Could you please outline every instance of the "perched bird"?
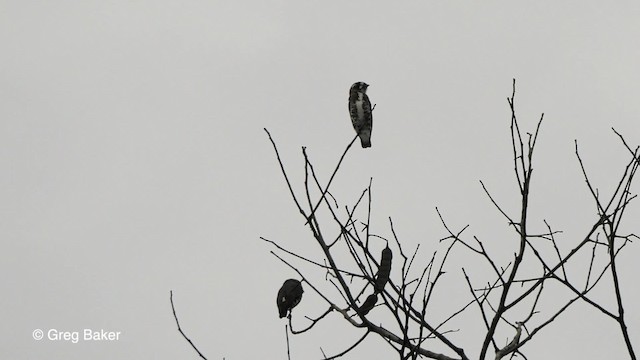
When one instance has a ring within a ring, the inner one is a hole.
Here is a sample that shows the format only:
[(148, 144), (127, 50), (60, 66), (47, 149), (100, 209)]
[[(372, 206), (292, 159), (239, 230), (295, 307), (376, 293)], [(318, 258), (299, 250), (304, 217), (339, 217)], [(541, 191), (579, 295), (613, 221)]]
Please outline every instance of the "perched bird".
[(301, 300), (303, 292), (302, 286), (300, 281), (293, 279), (289, 279), (284, 282), (282, 286), (278, 292), (277, 299), (277, 304), (279, 312), (279, 317), (282, 318), (286, 317), (288, 312), (298, 304)]
[(360, 138), (362, 147), (365, 148), (371, 147), (372, 115), (372, 109), (370, 101), (366, 93), (366, 91), (369, 85), (363, 82), (356, 82), (350, 87), (348, 106), (351, 119), (354, 129)]

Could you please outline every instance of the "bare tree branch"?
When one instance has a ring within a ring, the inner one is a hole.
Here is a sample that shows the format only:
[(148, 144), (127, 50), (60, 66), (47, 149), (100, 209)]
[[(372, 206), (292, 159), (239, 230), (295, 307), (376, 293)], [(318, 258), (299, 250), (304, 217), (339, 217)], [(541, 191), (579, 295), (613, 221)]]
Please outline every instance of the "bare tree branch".
[(170, 294), (170, 301), (175, 321), (178, 328), (178, 330), (183, 337), (191, 346), (198, 354), (201, 358), (206, 360), (206, 358), (186, 335), (181, 328), (176, 313), (173, 301), (173, 293), (171, 289)]

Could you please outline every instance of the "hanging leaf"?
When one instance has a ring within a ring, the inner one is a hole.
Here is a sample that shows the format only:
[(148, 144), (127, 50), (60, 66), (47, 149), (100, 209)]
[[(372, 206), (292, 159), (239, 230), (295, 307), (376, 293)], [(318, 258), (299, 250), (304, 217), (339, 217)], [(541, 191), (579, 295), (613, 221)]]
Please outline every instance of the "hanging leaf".
[(289, 279), (284, 282), (282, 286), (278, 292), (277, 299), (277, 305), (279, 312), (279, 317), (282, 318), (286, 317), (289, 312), (300, 302), (302, 297), (303, 291), (300, 281), (293, 279)]

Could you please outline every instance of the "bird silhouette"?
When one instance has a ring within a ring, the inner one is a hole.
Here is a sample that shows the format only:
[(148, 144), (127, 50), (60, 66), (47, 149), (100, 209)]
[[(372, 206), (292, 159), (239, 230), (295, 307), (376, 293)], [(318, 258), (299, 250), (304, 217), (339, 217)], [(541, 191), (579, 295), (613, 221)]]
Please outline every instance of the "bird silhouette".
[(348, 107), (353, 127), (360, 138), (362, 147), (365, 148), (371, 147), (372, 117), (372, 109), (370, 101), (366, 93), (366, 91), (369, 85), (363, 82), (356, 82), (351, 86), (349, 94)]

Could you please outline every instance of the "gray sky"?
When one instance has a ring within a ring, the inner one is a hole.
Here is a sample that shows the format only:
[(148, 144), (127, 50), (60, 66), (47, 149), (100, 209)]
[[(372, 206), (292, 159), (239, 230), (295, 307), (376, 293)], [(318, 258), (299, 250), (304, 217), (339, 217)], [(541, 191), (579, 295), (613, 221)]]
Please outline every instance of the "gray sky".
[[(366, 81), (375, 110), (372, 149), (352, 148), (332, 188), (341, 205), (352, 204), (373, 176), (374, 209), (372, 230), (389, 237), (388, 216), (408, 248), (420, 243), (426, 259), (445, 235), (435, 212), (436, 205), (456, 229), (470, 223), (469, 235), (477, 235), (508, 261), (515, 240), (480, 189), (481, 178), (509, 211), (517, 211), (517, 189), (512, 170), (507, 101), (513, 77), (517, 79), (516, 105), (522, 127), (532, 132), (542, 111), (546, 115), (534, 163), (532, 227), (543, 232), (543, 218), (562, 231), (561, 246), (567, 251), (587, 232), (595, 213), (572, 149), (577, 138), (586, 164), (602, 193), (609, 194), (628, 157), (611, 127), (624, 134), (630, 144), (640, 144), (640, 45), (640, 4), (632, 1), (618, 1), (616, 6), (594, 1), (481, 2), (477, 3), (412, 1), (403, 3), (331, 2), (314, 5), (294, 2), (144, 1), (0, 1), (0, 230), (2, 253), (0, 356), (7, 359), (164, 359), (197, 358), (176, 330), (169, 303), (171, 288), (183, 328), (209, 359), (285, 359), (284, 321), (276, 319), (275, 294), (282, 281), (296, 275), (268, 253), (271, 248), (258, 237), (263, 236), (318, 259), (318, 250), (289, 196), (263, 127), (270, 129), (299, 191), (303, 191), (301, 146), (306, 146), (325, 182), (353, 133), (346, 108), (348, 89), (354, 81)], [(529, 358), (624, 358), (621, 337), (613, 322), (579, 304), (524, 349)], [(330, 355), (360, 336), (335, 315), (315, 332), (291, 338), (294, 359), (321, 358), (320, 346)], [(639, 270), (637, 241), (619, 257), (628, 319), (638, 350), (640, 335), (640, 292), (632, 280)], [(102, 342), (34, 340), (31, 333), (37, 328), (74, 332), (87, 328), (122, 332), (118, 341)], [(459, 268), (474, 266), (461, 251), (449, 266), (450, 278), (439, 298), (442, 305), (468, 297)], [(471, 314), (474, 324), (456, 324), (463, 329), (451, 337), (473, 352), (480, 346), (478, 314)], [(394, 355), (379, 339), (371, 338), (353, 357)], [(296, 314), (314, 316), (326, 308), (309, 289)], [(640, 211), (635, 203), (625, 224), (636, 233)], [(604, 286), (597, 296), (612, 307), (610, 288)], [(490, 280), (477, 274), (477, 285)]]

